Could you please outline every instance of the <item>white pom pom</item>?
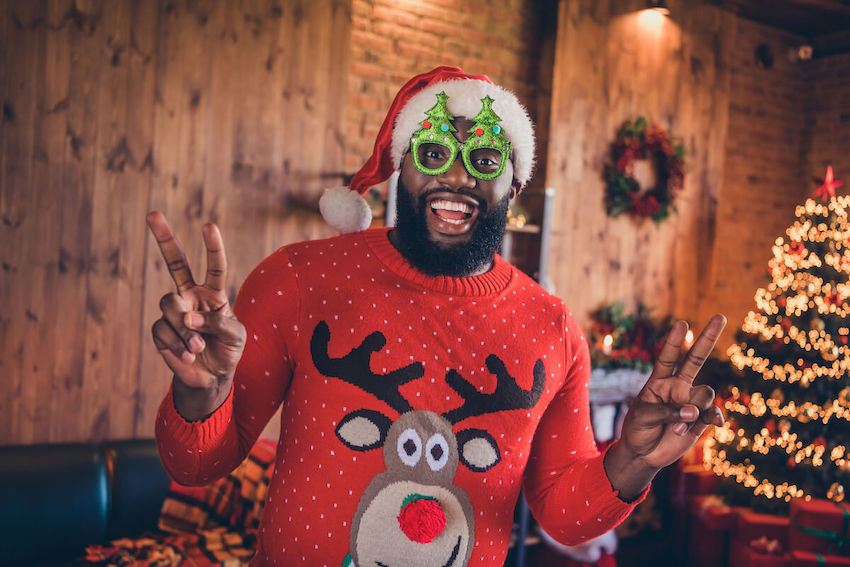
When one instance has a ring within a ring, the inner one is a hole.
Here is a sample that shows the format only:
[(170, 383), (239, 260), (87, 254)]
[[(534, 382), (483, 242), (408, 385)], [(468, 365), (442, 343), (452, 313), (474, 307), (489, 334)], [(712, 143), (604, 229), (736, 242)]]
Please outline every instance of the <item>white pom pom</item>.
[(344, 234), (363, 231), (370, 226), (372, 218), (371, 210), (365, 199), (358, 193), (347, 187), (336, 187), (326, 189), (319, 201), (320, 212), (328, 224)]

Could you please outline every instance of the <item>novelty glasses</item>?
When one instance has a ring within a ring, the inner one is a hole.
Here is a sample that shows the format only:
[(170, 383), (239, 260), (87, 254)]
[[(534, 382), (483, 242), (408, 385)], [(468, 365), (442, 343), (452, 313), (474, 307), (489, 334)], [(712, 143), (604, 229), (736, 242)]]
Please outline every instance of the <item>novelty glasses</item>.
[(422, 127), (415, 131), (411, 138), (411, 151), (414, 164), (419, 171), (428, 175), (436, 175), (443, 174), (451, 168), (459, 153), (468, 172), (475, 177), (484, 180), (491, 180), (500, 176), (511, 153), (511, 142), (503, 136), (500, 124), (501, 119), (492, 109), (493, 98), (486, 96), (482, 99), (482, 108), (474, 119), (474, 124), (468, 131), (471, 135), (463, 142), (458, 142), (453, 133), (457, 131), (452, 123), (454, 119), (447, 107), (448, 95), (442, 92), (437, 95), (437, 103), (426, 112), (428, 118), (420, 123)]

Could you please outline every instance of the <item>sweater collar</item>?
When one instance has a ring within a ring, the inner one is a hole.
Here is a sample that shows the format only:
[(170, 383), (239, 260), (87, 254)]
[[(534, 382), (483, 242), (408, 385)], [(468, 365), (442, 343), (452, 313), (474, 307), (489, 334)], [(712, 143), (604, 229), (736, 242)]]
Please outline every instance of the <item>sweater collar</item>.
[(512, 277), (514, 268), (498, 255), (495, 255), (493, 267), (487, 272), (481, 275), (466, 277), (430, 276), (421, 272), (411, 265), (390, 242), (388, 235), (392, 227), (382, 227), (361, 232), (367, 244), (380, 261), (399, 276), (418, 285), (435, 291), (457, 296), (483, 296), (503, 291), (508, 285)]

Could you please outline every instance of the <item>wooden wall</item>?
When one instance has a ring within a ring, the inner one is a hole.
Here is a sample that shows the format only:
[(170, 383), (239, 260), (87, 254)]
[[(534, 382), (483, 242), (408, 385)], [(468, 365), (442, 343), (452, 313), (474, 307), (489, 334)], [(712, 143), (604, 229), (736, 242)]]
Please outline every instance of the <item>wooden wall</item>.
[[(815, 187), (810, 178), (822, 175), (829, 162), (840, 176), (850, 177), (850, 89), (846, 34), (825, 39), (823, 47), (843, 50), (802, 63), (787, 56), (804, 42), (804, 38), (741, 18), (705, 2), (670, 2), (671, 14), (659, 27), (640, 20), (641, 1), (561, 0), (559, 4), (546, 184), (557, 189), (554, 241), (550, 261), (557, 291), (585, 323), (591, 310), (605, 303), (622, 300), (631, 308), (640, 300), (654, 308), (657, 315), (673, 314), (701, 327), (715, 311), (726, 314), (729, 322), (717, 352), (724, 353), (753, 303), (754, 291), (768, 282), (766, 267), (774, 240), (793, 222), (795, 206), (805, 201)], [(675, 202), (680, 212), (658, 226), (625, 218), (611, 219), (605, 214), (603, 168), (619, 124), (639, 114), (646, 114), (684, 142), (688, 151), (685, 189)], [(755, 49), (763, 44), (774, 54), (771, 66), (756, 63)]]
[[(670, 2), (671, 18), (655, 17), (639, 11), (646, 3), (634, 1), (561, 0), (559, 7), (546, 185), (557, 189), (550, 268), (557, 291), (584, 324), (590, 311), (608, 302), (623, 301), (631, 310), (639, 300), (654, 308), (657, 315), (672, 313), (698, 324), (705, 323), (710, 307), (705, 302), (717, 277), (714, 245), (717, 226), (717, 206), (722, 177), (730, 95), (729, 61), (737, 23), (736, 16), (700, 2)], [(685, 189), (675, 202), (679, 212), (656, 227), (650, 220), (639, 224), (626, 217), (610, 218), (605, 213), (603, 171), (610, 154), (610, 146), (622, 122), (644, 114), (684, 142), (688, 152)]]
[(831, 164), (837, 176), (846, 183), (839, 190), (839, 194), (850, 194), (850, 29), (846, 33), (833, 35), (833, 43), (840, 45), (840, 51), (830, 55), (828, 49), (829, 45), (825, 40), (823, 48), (826, 55), (814, 58), (804, 66), (805, 97), (804, 102), (807, 122), (806, 135), (806, 148), (808, 152), (806, 162), (806, 173), (812, 176), (823, 177), (827, 165)]
[(203, 273), (201, 225), (210, 219), (220, 223), (229, 254), (231, 294), (257, 262), (281, 244), (332, 234), (313, 210), (321, 188), (339, 183), (342, 171), (344, 107), (337, 100), (346, 90), (351, 0), (247, 0), (243, 2), (147, 0), (0, 0), (0, 100), (4, 101), (0, 135), (0, 259), (3, 271), (0, 286), (0, 444), (151, 436), (156, 408), (171, 379), (152, 346), (149, 329), (157, 315), (159, 297), (173, 287), (143, 222), (148, 209), (162, 209), (172, 222), (197, 273)]
[[(637, 19), (641, 0), (559, 0), (556, 10), (544, 0), (475, 0), (399, 3), (388, 0), (0, 0), (0, 282), (0, 444), (151, 436), (155, 411), (171, 379), (148, 338), (159, 298), (172, 285), (143, 222), (148, 209), (164, 209), (199, 273), (203, 268), (200, 226), (209, 219), (220, 223), (230, 255), (230, 294), (259, 260), (283, 243), (331, 235), (314, 210), (320, 191), (354, 172), (365, 158), (392, 96), (408, 76), (444, 62), (489, 75), (518, 93), (539, 120), (541, 168), (532, 189), (551, 184), (558, 191), (550, 271), (558, 291), (582, 322), (602, 302), (645, 303), (701, 325), (714, 310), (727, 313), (733, 331), (751, 305), (755, 288), (764, 284), (770, 242), (785, 229), (827, 161), (845, 181), (849, 178), (847, 54), (794, 65), (783, 55), (799, 38), (736, 17), (705, 2), (669, 1), (673, 15), (656, 26)], [(686, 189), (676, 202), (680, 212), (659, 226), (605, 216), (602, 171), (619, 125), (638, 114), (647, 114), (684, 142), (689, 152)], [(774, 47), (776, 65), (766, 70), (754, 65), (753, 47), (764, 41)]]
[[(716, 236), (714, 245), (717, 273), (708, 297), (708, 304), (727, 315), (729, 322), (722, 342), (724, 346), (731, 344), (746, 315), (754, 306), (755, 291), (770, 281), (767, 269), (774, 242), (793, 223), (795, 207), (803, 202), (813, 189), (805, 159), (807, 143), (805, 133), (810, 120), (804, 106), (808, 88), (804, 79), (805, 65), (788, 59), (787, 54), (803, 42), (802, 38), (777, 29), (745, 20), (739, 20), (730, 65), (731, 78), (728, 129), (725, 148), (726, 155), (719, 200)], [(754, 54), (758, 46), (766, 46), (775, 55), (770, 67), (757, 64)]]

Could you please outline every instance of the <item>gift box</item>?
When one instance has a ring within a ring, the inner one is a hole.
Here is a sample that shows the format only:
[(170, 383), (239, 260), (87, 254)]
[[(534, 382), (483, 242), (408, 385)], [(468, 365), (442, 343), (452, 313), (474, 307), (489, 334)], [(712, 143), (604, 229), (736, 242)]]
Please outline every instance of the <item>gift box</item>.
[[(788, 547), (789, 518), (757, 513), (749, 509), (741, 509), (736, 517), (736, 527), (729, 545), (729, 567), (747, 567), (754, 562), (759, 565), (790, 565), (789, 558), (784, 552)], [(765, 553), (761, 542), (773, 542), (781, 553)]]
[(728, 548), (730, 536), (736, 525), (736, 520), (739, 509), (726, 506), (716, 495), (694, 497), (691, 501), (690, 512), (689, 553), (690, 564), (696, 567), (716, 567), (724, 564)]
[(733, 550), (733, 555), (730, 559), (730, 564), (734, 564), (740, 567), (791, 567), (790, 557), (787, 553), (775, 554), (763, 553), (747, 546), (741, 546)]
[(778, 541), (782, 548), (787, 550), (794, 548), (789, 547), (789, 518), (765, 514), (757, 513), (750, 510), (746, 510), (738, 513), (736, 539), (745, 545), (749, 545), (755, 541), (765, 538)]
[(833, 555), (822, 555), (818, 553), (803, 551), (791, 551), (791, 567), (846, 567), (850, 566), (850, 557), (845, 557)]
[(711, 494), (714, 490), (718, 481), (718, 477), (712, 472), (708, 470), (701, 464), (685, 465), (674, 468), (671, 475), (671, 497), (673, 504), (679, 507), (683, 507), (690, 497)]
[(850, 555), (850, 506), (846, 503), (838, 503), (822, 499), (812, 499), (808, 501), (801, 498), (792, 499), (790, 508), (791, 524), (789, 540), (791, 550), (836, 555)]

